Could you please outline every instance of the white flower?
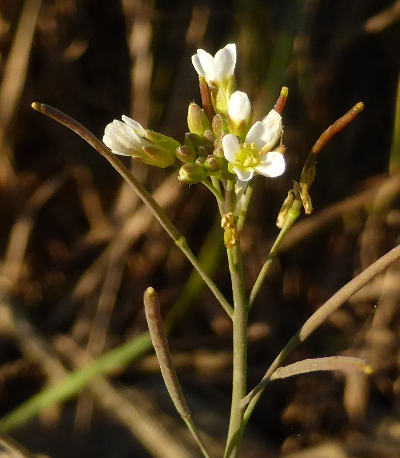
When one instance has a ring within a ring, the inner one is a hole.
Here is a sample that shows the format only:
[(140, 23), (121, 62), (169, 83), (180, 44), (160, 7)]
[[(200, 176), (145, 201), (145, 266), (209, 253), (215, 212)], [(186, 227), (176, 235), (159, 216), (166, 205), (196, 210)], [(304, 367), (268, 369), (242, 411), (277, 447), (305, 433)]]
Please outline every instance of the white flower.
[(228, 160), (231, 171), (235, 172), (239, 180), (243, 181), (247, 181), (251, 180), (255, 172), (268, 177), (276, 177), (282, 174), (285, 169), (285, 161), (281, 152), (269, 150), (276, 144), (282, 133), (282, 125), (281, 116), (274, 110), (271, 111), (264, 119), (253, 124), (246, 136), (244, 144), (240, 145), (238, 138), (232, 134), (225, 135), (222, 140), (222, 144), (225, 158)]
[(142, 146), (150, 146), (151, 142), (144, 138), (146, 134), (145, 129), (137, 122), (123, 114), (122, 118), (124, 122), (116, 120), (106, 126), (103, 138), (103, 143), (108, 147), (109, 147), (114, 154), (121, 155), (131, 156), (142, 149)]
[(242, 122), (249, 123), (251, 115), (251, 106), (250, 101), (246, 93), (239, 91), (235, 91), (231, 96), (229, 100), (228, 110), (228, 114), (230, 118), (234, 123), (238, 125)]
[(109, 147), (114, 154), (131, 156), (136, 160), (146, 164), (163, 168), (173, 165), (176, 160), (176, 148), (180, 146), (179, 142), (171, 138), (156, 132), (146, 130), (136, 121), (124, 115), (122, 117), (123, 121), (115, 120), (106, 126), (103, 141), (105, 145)]
[(236, 45), (232, 43), (227, 45), (216, 53), (214, 57), (210, 54), (202, 49), (198, 49), (196, 54), (192, 56), (192, 62), (195, 69), (200, 76), (205, 76), (207, 83), (222, 81), (233, 76), (233, 74), (236, 62)]

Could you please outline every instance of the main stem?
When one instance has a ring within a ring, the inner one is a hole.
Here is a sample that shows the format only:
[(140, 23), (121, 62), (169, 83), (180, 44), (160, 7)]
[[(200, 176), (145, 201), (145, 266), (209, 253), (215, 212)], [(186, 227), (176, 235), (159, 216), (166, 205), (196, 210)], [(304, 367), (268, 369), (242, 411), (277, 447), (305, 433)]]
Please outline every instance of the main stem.
[(233, 317), (233, 369), (232, 396), (230, 420), (226, 447), (224, 458), (237, 457), (242, 436), (243, 428), (243, 410), (240, 405), (241, 399), (246, 395), (247, 363), (247, 311), (248, 307), (245, 293), (241, 255), (240, 243), (238, 242), (232, 247), (227, 247), (227, 253), (232, 286), (234, 306)]

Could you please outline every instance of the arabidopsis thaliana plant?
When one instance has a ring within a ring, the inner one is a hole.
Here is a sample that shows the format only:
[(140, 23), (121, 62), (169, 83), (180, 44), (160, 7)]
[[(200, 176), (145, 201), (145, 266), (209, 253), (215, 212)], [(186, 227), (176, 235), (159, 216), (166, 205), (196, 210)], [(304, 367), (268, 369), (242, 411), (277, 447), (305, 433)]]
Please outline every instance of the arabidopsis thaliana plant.
[(232, 43), (227, 45), (216, 53), (214, 57), (210, 54), (202, 49), (198, 49), (196, 54), (192, 56), (192, 62), (195, 69), (200, 76), (205, 76), (207, 83), (214, 82), (220, 82), (233, 76), (236, 60), (236, 45)]
[(282, 132), (282, 123), (280, 114), (272, 109), (269, 114), (261, 121), (257, 121), (250, 129), (247, 134), (243, 145), (240, 144), (238, 138), (232, 134), (225, 135), (222, 140), (222, 144), (225, 157), (229, 163), (229, 167), (237, 176), (239, 180), (247, 182), (252, 179), (255, 172), (268, 177), (276, 177), (282, 174), (285, 169), (285, 161), (282, 154), (277, 151), (270, 151), (280, 137)]

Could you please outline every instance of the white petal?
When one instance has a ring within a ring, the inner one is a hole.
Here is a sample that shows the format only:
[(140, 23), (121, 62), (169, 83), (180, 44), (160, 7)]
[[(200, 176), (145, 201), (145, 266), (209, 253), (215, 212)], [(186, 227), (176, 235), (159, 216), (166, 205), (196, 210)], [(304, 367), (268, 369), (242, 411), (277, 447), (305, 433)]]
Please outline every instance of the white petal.
[(199, 59), (198, 55), (196, 54), (197, 55), (193, 55), (191, 59), (192, 59), (192, 63), (197, 73), (201, 76), (205, 76), (205, 73)]
[(141, 146), (141, 142), (140, 139), (132, 128), (126, 124), (118, 120), (114, 120), (114, 121), (106, 126), (105, 131), (103, 138), (103, 143), (111, 149), (113, 153), (121, 155), (131, 155), (137, 148)]
[[(232, 43), (228, 44), (224, 47), (227, 49), (232, 53), (233, 61), (233, 68), (234, 66), (235, 67), (237, 57), (236, 44)], [(232, 70), (232, 74), (234, 70), (234, 68)]]
[(253, 175), (254, 175), (254, 171), (253, 169), (247, 170), (243, 170), (236, 167), (233, 167), (233, 169), (237, 176), (240, 181), (246, 182), (252, 179)]
[(272, 151), (262, 155), (261, 160), (261, 164), (255, 168), (258, 173), (267, 177), (276, 177), (282, 175), (285, 170), (285, 162), (284, 158), (282, 154), (276, 151)]
[(198, 49), (197, 54), (198, 57), (202, 68), (206, 77), (207, 81), (214, 81), (215, 79), (215, 72), (214, 59), (210, 54), (205, 51), (201, 49)]
[(143, 137), (147, 136), (146, 135), (146, 131), (142, 126), (141, 124), (125, 115), (122, 115), (122, 119), (126, 124), (134, 129), (137, 134)]
[(266, 134), (264, 138), (265, 148), (270, 149), (275, 145), (281, 136), (282, 132), (282, 118), (280, 114), (275, 110), (271, 110), (266, 117), (264, 117), (262, 121), (266, 128)]
[(237, 137), (231, 134), (226, 134), (222, 139), (222, 144), (225, 158), (230, 162), (234, 162), (238, 153), (240, 152), (240, 146)]
[(229, 77), (233, 74), (235, 65), (236, 57), (236, 53), (233, 53), (230, 48), (225, 47), (217, 52), (214, 58), (215, 76), (216, 80), (221, 80), (225, 78)]
[(259, 121), (256, 121), (250, 129), (246, 136), (245, 142), (248, 144), (253, 144), (257, 147), (255, 148), (261, 149), (264, 145), (265, 143), (264, 138), (266, 134), (266, 128), (263, 122)]
[(232, 95), (229, 100), (228, 113), (230, 117), (234, 122), (238, 124), (242, 121), (249, 121), (251, 114), (251, 105), (248, 97), (246, 93), (239, 91), (235, 91)]

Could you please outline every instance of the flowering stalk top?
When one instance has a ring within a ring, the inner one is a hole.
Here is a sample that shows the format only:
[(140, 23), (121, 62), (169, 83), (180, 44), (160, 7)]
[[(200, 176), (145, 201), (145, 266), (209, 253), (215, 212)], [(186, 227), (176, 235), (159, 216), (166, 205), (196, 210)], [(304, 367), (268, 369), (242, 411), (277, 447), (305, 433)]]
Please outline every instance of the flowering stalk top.
[(153, 166), (166, 167), (181, 162), (178, 179), (187, 183), (204, 183), (219, 200), (224, 198), (218, 190), (218, 180), (228, 180), (233, 181), (237, 190), (237, 208), (241, 207), (239, 201), (243, 200), (247, 184), (256, 173), (268, 177), (277, 177), (285, 171), (284, 148), (282, 144), (274, 149), (275, 145), (282, 139), (282, 119), (281, 115), (287, 96), (287, 88), (283, 88), (276, 106), (263, 119), (252, 124), (252, 112), (250, 100), (246, 93), (234, 90), (235, 82), (234, 73), (236, 62), (236, 44), (230, 43), (212, 55), (202, 49), (198, 49), (196, 54), (192, 56), (192, 63), (199, 76), (202, 107), (193, 102), (189, 104), (187, 122), (189, 130), (186, 134), (183, 145), (171, 138), (156, 132), (146, 129), (137, 122), (126, 116), (122, 116), (122, 121), (116, 120), (106, 126), (103, 142), (116, 154), (131, 156), (137, 160)]

